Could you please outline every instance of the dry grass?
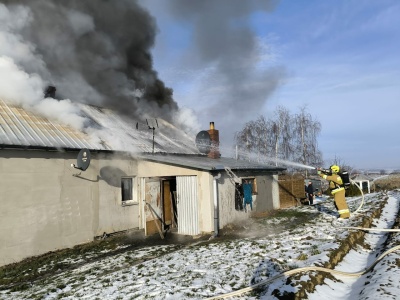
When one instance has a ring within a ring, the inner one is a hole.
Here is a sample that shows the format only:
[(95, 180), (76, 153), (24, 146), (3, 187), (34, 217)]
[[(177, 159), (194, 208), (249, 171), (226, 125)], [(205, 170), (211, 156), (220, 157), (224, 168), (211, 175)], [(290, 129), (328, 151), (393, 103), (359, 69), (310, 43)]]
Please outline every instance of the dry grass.
[(374, 182), (375, 190), (377, 191), (384, 190), (388, 190), (399, 189), (400, 187), (400, 174), (392, 174), (379, 179), (376, 179)]

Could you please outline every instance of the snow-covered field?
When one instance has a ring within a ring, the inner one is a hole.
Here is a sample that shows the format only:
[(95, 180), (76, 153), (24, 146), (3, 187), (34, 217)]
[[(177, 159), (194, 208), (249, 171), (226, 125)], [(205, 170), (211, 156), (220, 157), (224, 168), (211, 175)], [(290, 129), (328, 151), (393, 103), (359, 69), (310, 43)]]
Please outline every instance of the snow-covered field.
[[(366, 195), (363, 207), (348, 220), (338, 220), (332, 201), (327, 201), (315, 206), (304, 206), (287, 210), (286, 217), (273, 217), (253, 220), (257, 225), (247, 229), (246, 237), (233, 239), (216, 238), (210, 241), (201, 241), (181, 247), (173, 245), (150, 246), (139, 249), (122, 251), (118, 254), (90, 263), (84, 263), (79, 266), (33, 282), (22, 291), (0, 290), (0, 299), (203, 299), (221, 295), (247, 287), (288, 270), (310, 266), (324, 266), (332, 260), (332, 255), (343, 247), (343, 241), (348, 240), (351, 231), (340, 227), (362, 226), (361, 222), (385, 203), (380, 216), (374, 219), (371, 227), (384, 228), (391, 228), (399, 211), (400, 192), (394, 191), (387, 195), (379, 194)], [(290, 277), (283, 276), (270, 283), (250, 292), (232, 298), (235, 299), (276, 299), (296, 293), (308, 286), (306, 299), (396, 299), (400, 293), (399, 275), (400, 253), (396, 252), (386, 256), (369, 272), (359, 277), (349, 277), (326, 274), (322, 283), (312, 287), (318, 273), (314, 271), (296, 274)], [(350, 243), (350, 250), (334, 268), (346, 272), (355, 272), (362, 271), (372, 264), (381, 253), (390, 248), (400, 244), (400, 235), (393, 232), (388, 240), (388, 232), (367, 232), (361, 241)], [(361, 198), (349, 198), (348, 203), (353, 212), (360, 207)], [(299, 222), (299, 215), (307, 216), (307, 222)], [(76, 256), (71, 262), (78, 263), (80, 258)], [(269, 234), (263, 236), (264, 228)]]

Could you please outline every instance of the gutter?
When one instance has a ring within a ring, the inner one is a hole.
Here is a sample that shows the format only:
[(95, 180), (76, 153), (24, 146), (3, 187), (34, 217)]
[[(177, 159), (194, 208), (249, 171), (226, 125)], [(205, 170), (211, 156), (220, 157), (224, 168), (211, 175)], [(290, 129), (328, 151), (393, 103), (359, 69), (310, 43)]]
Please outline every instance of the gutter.
[[(86, 148), (85, 147), (80, 148), (72, 147), (63, 147), (45, 146), (23, 145), (16, 145), (0, 144), (0, 149), (3, 150), (34, 150), (39, 151), (60, 152), (79, 152), (82, 148)], [(102, 149), (95, 149), (87, 148), (90, 151), (96, 153), (101, 153), (99, 152), (107, 153), (111, 153), (124, 152), (122, 151), (118, 151)]]
[(214, 236), (212, 237), (217, 237), (219, 234), (219, 207), (218, 188), (218, 182), (217, 182), (221, 177), (221, 173), (217, 173), (219, 174), (215, 176), (213, 176), (213, 181), (214, 207)]

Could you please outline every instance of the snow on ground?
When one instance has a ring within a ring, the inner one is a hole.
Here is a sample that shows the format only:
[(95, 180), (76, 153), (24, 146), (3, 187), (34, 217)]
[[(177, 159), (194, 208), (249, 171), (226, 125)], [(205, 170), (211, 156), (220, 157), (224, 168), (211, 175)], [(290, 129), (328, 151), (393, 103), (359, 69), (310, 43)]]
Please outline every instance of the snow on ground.
[[(362, 209), (348, 220), (337, 220), (337, 214), (332, 201), (324, 201), (315, 206), (306, 206), (285, 210), (286, 217), (273, 217), (253, 220), (258, 224), (250, 229), (258, 232), (245, 232), (248, 237), (238, 238), (233, 240), (218, 238), (205, 242), (200, 242), (180, 248), (175, 245), (152, 246), (134, 250), (127, 250), (117, 255), (111, 256), (34, 282), (26, 290), (13, 292), (9, 290), (0, 291), (0, 299), (202, 299), (241, 289), (291, 269), (308, 266), (322, 265), (329, 260), (330, 253), (339, 247), (341, 241), (348, 236), (349, 230), (338, 228), (342, 226), (359, 226), (362, 218), (371, 214), (385, 198), (383, 194), (371, 194), (366, 196)], [(400, 253), (392, 253), (387, 256), (372, 271), (358, 278), (332, 277), (328, 278), (309, 295), (309, 299), (387, 299), (400, 293), (400, 285), (398, 281)], [(399, 244), (400, 239), (399, 234), (394, 234), (388, 245), (381, 245), (387, 233), (367, 233), (364, 247), (359, 246), (351, 250), (345, 258), (335, 269), (350, 272), (364, 270), (383, 250)], [(276, 299), (272, 294), (296, 291), (300, 286), (287, 285), (287, 278), (283, 277), (256, 291), (236, 297), (236, 299)], [(397, 216), (400, 193), (394, 192), (390, 196), (381, 216), (373, 225), (380, 228), (389, 228)], [(349, 206), (353, 212), (360, 206), (361, 197), (348, 199)], [(302, 273), (295, 282), (311, 280), (309, 273)], [(272, 234), (273, 230), (265, 230), (270, 234), (259, 236), (263, 229), (276, 229), (276, 233)], [(302, 222), (304, 215), (308, 221)]]
[[(400, 257), (400, 253), (392, 253), (389, 257), (385, 257), (383, 261), (376, 266), (373, 271), (358, 278), (354, 278), (342, 277), (340, 281), (322, 286), (318, 286), (315, 293), (309, 295), (309, 299), (392, 299), (398, 299), (399, 290), (400, 286), (397, 280), (395, 284), (388, 285), (394, 278), (398, 278), (400, 264), (397, 260), (397, 267), (396, 260)], [(396, 245), (392, 242), (389, 247), (384, 244), (387, 238), (388, 233), (382, 232), (373, 232), (367, 233), (364, 242), (367, 248), (359, 246), (355, 249), (350, 250), (341, 263), (334, 269), (347, 272), (357, 272), (362, 271), (372, 264), (379, 255), (387, 249)], [(399, 209), (399, 194), (390, 196), (380, 218), (373, 222), (373, 228), (392, 228)], [(376, 283), (372, 285), (370, 278), (375, 278)], [(384, 273), (386, 278), (381, 278)], [(395, 235), (399, 238), (399, 233)], [(380, 274), (376, 277), (374, 274)], [(382, 286), (388, 286), (383, 289)]]

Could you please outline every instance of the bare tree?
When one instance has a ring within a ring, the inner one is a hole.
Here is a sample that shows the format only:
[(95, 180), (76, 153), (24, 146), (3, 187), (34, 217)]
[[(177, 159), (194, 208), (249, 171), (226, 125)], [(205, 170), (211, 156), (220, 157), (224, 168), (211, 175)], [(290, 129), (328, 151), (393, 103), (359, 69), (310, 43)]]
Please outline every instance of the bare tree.
[[(300, 112), (294, 116), (294, 135), (295, 151), (296, 155), (294, 160), (308, 166), (319, 166), (322, 162), (322, 154), (318, 148), (317, 137), (321, 130), (321, 126), (320, 122), (314, 119), (311, 114), (306, 111), (306, 106), (300, 107)], [(306, 175), (307, 177), (307, 170)]]
[(270, 147), (269, 146), (267, 136), (268, 138), (268, 125), (266, 120), (264, 116), (261, 116), (256, 120), (255, 125), (255, 131), (258, 137), (256, 144), (257, 145), (257, 149), (258, 161), (263, 160), (263, 157), (268, 156), (270, 151)]
[(301, 109), (299, 114), (292, 116), (288, 110), (283, 106), (279, 106), (274, 113), (274, 118), (267, 119), (263, 116), (260, 116), (254, 121), (247, 122), (242, 130), (236, 133), (235, 138), (241, 158), (250, 159), (256, 158), (259, 161), (274, 161), (277, 166), (281, 160), (286, 160), (296, 162), (300, 162), (305, 165), (309, 165), (318, 166), (322, 164), (322, 155), (318, 148), (317, 141), (317, 137), (321, 129), (320, 123), (316, 120), (307, 112), (305, 106)]
[(235, 136), (236, 143), (238, 147), (239, 153), (239, 158), (250, 159), (251, 154), (255, 154), (259, 157), (266, 156), (270, 155), (270, 146), (268, 142), (268, 136), (269, 138), (268, 129), (268, 125), (266, 120), (263, 116), (259, 116), (257, 120), (247, 122), (244, 127), (241, 131), (236, 133)]
[(279, 140), (278, 144), (280, 145), (280, 149), (276, 148), (276, 158), (281, 158), (287, 160), (291, 158), (293, 149), (292, 144), (293, 129), (291, 123), (292, 118), (288, 110), (282, 106), (279, 106), (276, 111), (277, 120), (277, 124), (279, 127)]
[(280, 159), (289, 159), (292, 154), (292, 140), (291, 117), (289, 111), (280, 105), (274, 113), (274, 118), (266, 120), (264, 116), (259, 116), (257, 120), (246, 123), (242, 131), (236, 133), (235, 139), (241, 153), (247, 152), (247, 158), (250, 152), (254, 155), (256, 155), (258, 160), (274, 160), (277, 166)]

